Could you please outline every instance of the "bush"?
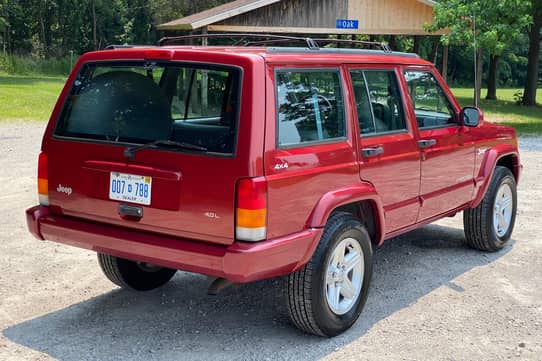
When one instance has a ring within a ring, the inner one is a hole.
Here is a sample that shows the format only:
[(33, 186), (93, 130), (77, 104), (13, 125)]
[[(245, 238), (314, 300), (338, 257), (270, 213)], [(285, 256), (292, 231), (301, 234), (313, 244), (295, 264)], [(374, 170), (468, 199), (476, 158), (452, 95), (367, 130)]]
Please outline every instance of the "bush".
[[(11, 55), (0, 53), (0, 73), (5, 73), (15, 75), (35, 75), (68, 76), (71, 70), (71, 61), (70, 56), (59, 58), (52, 58), (46, 59), (29, 56), (25, 56)], [(77, 59), (74, 55), (73, 62), (75, 63)]]

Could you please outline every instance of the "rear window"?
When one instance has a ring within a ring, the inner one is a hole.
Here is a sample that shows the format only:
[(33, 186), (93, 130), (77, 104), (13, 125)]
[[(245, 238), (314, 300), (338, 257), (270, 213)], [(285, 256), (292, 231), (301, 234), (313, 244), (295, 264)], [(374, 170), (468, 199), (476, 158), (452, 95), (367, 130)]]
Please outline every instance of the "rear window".
[(240, 105), (241, 70), (235, 68), (198, 64), (142, 63), (105, 63), (89, 64), (83, 67), (73, 85), (57, 124), (55, 134), (60, 136), (112, 142), (144, 144), (156, 141), (168, 141), (197, 146), (198, 151), (225, 154), (234, 154)]

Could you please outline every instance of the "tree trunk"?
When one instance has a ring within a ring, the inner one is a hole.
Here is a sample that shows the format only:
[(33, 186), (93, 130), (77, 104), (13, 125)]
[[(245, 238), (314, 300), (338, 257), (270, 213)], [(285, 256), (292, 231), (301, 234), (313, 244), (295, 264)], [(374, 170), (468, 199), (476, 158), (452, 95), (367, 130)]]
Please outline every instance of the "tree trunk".
[(393, 51), (397, 51), (397, 45), (396, 36), (394, 35), (390, 35), (388, 41), (388, 45)]
[(419, 54), (421, 39), (421, 37), (419, 36), (414, 36), (413, 43), (413, 53), (418, 54)]
[(442, 60), (442, 76), (444, 79), (446, 83), (448, 79), (448, 67), (449, 51), (449, 47), (448, 45), (444, 45), (443, 47)]
[(497, 55), (490, 55), (489, 71), (488, 75), (487, 84), (487, 91), (486, 100), (496, 100), (497, 98), (496, 92), (497, 86), (497, 75), (499, 56)]
[(483, 49), (479, 48), (478, 48), (476, 56), (476, 62), (475, 66), (476, 68), (476, 72), (474, 92), (474, 106), (477, 107), (479, 106), (481, 97), (482, 71), (483, 73)]
[(93, 0), (92, 3), (92, 7), (93, 27), (93, 38), (94, 50), (97, 50), (98, 48), (97, 35), (97, 28), (96, 9), (96, 0)]
[(438, 51), (439, 47), (440, 39), (439, 37), (435, 37), (435, 39), (433, 43), (432, 54), (432, 61), (435, 65), (436, 64), (438, 56)]
[(524, 91), (522, 104), (526, 106), (532, 106), (536, 105), (536, 100), (538, 81), (539, 62), (540, 54), (540, 41), (541, 43), (540, 33), (542, 26), (542, 1), (532, 0), (533, 14), (533, 23), (529, 31), (529, 43), (528, 64), (527, 77)]

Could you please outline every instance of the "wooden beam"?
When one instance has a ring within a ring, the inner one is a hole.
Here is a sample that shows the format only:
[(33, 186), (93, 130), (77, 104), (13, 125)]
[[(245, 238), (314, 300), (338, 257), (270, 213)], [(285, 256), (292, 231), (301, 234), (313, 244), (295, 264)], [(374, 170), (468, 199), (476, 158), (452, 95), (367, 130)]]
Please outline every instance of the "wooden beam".
[(224, 32), (257, 33), (275, 33), (308, 34), (350, 34), (373, 35), (425, 35), (429, 36), (434, 35), (441, 35), (445, 33), (444, 31), (429, 33), (421, 29), (362, 29), (364, 28), (356, 29), (317, 28), (299, 27), (273, 27), (251, 26), (219, 25), (209, 25), (207, 29), (211, 32)]

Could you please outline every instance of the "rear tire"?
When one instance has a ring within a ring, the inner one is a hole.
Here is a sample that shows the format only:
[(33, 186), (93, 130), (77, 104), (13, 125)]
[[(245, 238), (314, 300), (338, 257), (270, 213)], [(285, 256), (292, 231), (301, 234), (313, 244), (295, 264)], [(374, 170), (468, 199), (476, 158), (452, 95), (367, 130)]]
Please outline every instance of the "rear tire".
[(370, 238), (366, 230), (358, 219), (347, 213), (337, 213), (331, 217), (327, 223), (321, 239), (310, 261), (300, 270), (287, 276), (287, 299), (289, 314), (294, 325), (303, 331), (311, 334), (330, 337), (338, 335), (351, 327), (360, 315), (368, 295), (372, 273), (373, 252)]
[(160, 287), (169, 281), (175, 274), (177, 270), (151, 265), (146, 263), (133, 261), (106, 254), (98, 253), (98, 262), (103, 272), (108, 279), (115, 284), (123, 288), (127, 288), (139, 291), (148, 291)]
[(517, 206), (517, 195), (515, 178), (507, 167), (497, 166), (495, 170), (490, 184), (482, 202), (475, 208), (468, 209), (464, 211), (464, 228), (466, 239), (466, 243), (473, 248), (484, 251), (493, 252), (502, 249), (511, 236), (515, 222)]

